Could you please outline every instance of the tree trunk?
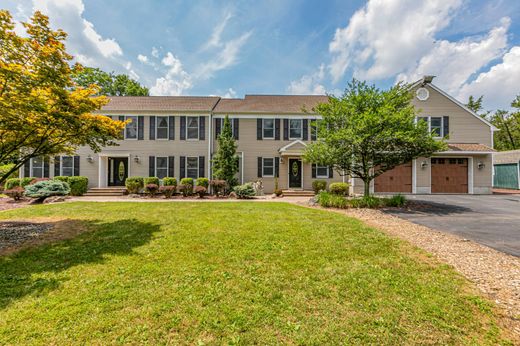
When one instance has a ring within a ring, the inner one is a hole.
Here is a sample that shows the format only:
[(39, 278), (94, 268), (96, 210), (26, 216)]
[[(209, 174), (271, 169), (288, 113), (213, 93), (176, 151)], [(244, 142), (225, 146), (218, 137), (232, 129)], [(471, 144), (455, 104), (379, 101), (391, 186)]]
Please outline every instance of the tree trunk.
[(370, 194), (370, 180), (364, 180), (364, 197), (368, 197)]

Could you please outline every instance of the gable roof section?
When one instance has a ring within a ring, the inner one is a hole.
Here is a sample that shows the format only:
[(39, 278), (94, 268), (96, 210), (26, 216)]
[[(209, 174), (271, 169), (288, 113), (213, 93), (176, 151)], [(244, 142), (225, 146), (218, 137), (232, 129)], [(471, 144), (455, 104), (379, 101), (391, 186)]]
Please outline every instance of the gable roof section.
[(202, 112), (211, 112), (220, 99), (219, 97), (205, 96), (119, 96), (115, 97), (109, 97), (110, 100), (108, 104), (102, 107), (101, 111), (157, 111)]
[(284, 114), (305, 114), (304, 109), (311, 112), (316, 105), (320, 103), (328, 102), (328, 96), (324, 95), (245, 95), (245, 99), (230, 99), (222, 98), (213, 111), (216, 113), (237, 113), (241, 114), (246, 113), (261, 113)]
[(411, 84), (410, 88), (413, 88), (421, 84), (427, 85), (447, 98), (458, 106), (460, 107), (487, 125), (494, 131), (498, 131), (498, 128), (497, 128), (488, 121), (477, 114), (468, 108), (463, 104), (447, 93), (432, 83), (430, 82), (424, 82), (424, 78), (416, 82)]

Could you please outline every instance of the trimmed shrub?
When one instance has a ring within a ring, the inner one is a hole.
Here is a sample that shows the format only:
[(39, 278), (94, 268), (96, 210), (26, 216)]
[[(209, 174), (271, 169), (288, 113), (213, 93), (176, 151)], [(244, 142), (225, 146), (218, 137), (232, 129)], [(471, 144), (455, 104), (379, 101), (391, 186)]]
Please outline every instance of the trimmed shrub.
[(239, 185), (234, 187), (233, 190), (239, 199), (249, 199), (254, 197), (256, 193), (253, 187), (252, 183), (245, 183), (247, 184)]
[(144, 186), (148, 185), (149, 184), (154, 184), (159, 186), (160, 185), (160, 181), (158, 177), (145, 177), (144, 179), (143, 177), (143, 182)]
[(125, 182), (125, 186), (126, 188), (130, 194), (136, 194), (140, 192), (140, 191), (144, 186), (144, 179), (145, 178), (136, 176), (134, 177), (128, 177)]
[(327, 182), (324, 180), (314, 180), (312, 183), (312, 187), (315, 194), (317, 194), (321, 191), (325, 191), (327, 186)]
[(159, 189), (159, 185), (151, 183), (145, 185), (145, 190), (147, 194), (151, 197), (154, 197), (158, 191)]
[(13, 188), (6, 190), (3, 193), (9, 197), (16, 201), (19, 201), (24, 195), (25, 190), (23, 187), (19, 186), (14, 186)]
[(187, 196), (192, 195), (193, 192), (194, 182), (192, 178), (183, 178), (182, 180), (181, 178), (180, 184), (185, 186), (184, 190)]
[(210, 186), (211, 186), (216, 196), (219, 197), (219, 195), (224, 193), (226, 189), (227, 185), (227, 182), (224, 180), (211, 180), (210, 182)]
[(195, 186), (194, 191), (194, 193), (198, 195), (200, 197), (198, 198), (203, 198), (205, 195), (207, 191), (206, 187), (202, 186)]
[(48, 197), (55, 196), (62, 196), (67, 195), (71, 192), (69, 186), (67, 183), (55, 180), (47, 180), (45, 181), (41, 181), (31, 185), (28, 185), (25, 190), (25, 195), (32, 198), (37, 198), (42, 200)]
[(193, 186), (189, 185), (180, 184), (177, 188), (178, 190), (183, 196), (184, 197), (190, 196), (192, 192)]
[(317, 196), (317, 201), (319, 205), (325, 208), (339, 208), (344, 209), (349, 207), (349, 204), (346, 198), (342, 196), (333, 194), (325, 191), (321, 191)]
[(67, 176), (56, 176), (52, 179), (64, 182), (68, 182), (69, 177)]
[(173, 177), (166, 177), (162, 179), (163, 186), (172, 186), (176, 187), (177, 185), (177, 179)]
[(337, 182), (339, 183), (331, 183), (329, 186), (329, 190), (331, 194), (343, 196), (348, 195), (349, 185), (348, 183), (343, 183)]
[(69, 184), (70, 188), (70, 194), (73, 196), (80, 196), (86, 193), (88, 189), (88, 178), (84, 176), (69, 176), (68, 179), (67, 183)]
[(26, 178), (21, 178), (20, 182), (20, 186), (22, 187), (26, 187), (26, 186), (31, 184), (32, 182), (36, 180), (36, 182), (39, 181), (35, 179), (40, 179), (42, 181), (48, 180), (48, 178), (42, 178), (24, 177)]
[(20, 186), (20, 183), (21, 179), (19, 178), (9, 178), (11, 179), (7, 179), (5, 183), (5, 188), (6, 190), (10, 190), (17, 186)]
[(281, 189), (275, 189), (274, 192), (274, 194), (278, 197), (282, 196), (283, 192)]
[(176, 190), (176, 186), (170, 185), (164, 185), (159, 188), (159, 192), (163, 194), (165, 197), (166, 198), (171, 198), (175, 192)]
[(401, 207), (405, 206), (407, 202), (405, 196), (401, 195), (402, 194), (398, 194), (396, 195), (395, 195), (390, 198), (386, 198), (384, 201), (385, 206), (390, 207)]
[(373, 196), (364, 197), (365, 197), (349, 199), (349, 203), (350, 207), (355, 208), (372, 208), (372, 209), (381, 207), (383, 204), (383, 199)]
[(196, 179), (196, 185), (199, 186), (205, 187), (207, 189), (209, 186), (209, 180), (210, 179), (201, 177)]

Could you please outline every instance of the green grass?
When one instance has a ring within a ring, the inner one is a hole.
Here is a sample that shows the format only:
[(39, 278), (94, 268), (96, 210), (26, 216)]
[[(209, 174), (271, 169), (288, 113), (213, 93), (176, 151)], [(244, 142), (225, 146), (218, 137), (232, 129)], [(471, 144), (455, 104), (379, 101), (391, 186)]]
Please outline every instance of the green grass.
[(278, 203), (74, 203), (36, 206), (0, 213), (0, 219), (20, 219), (43, 218), (55, 221), (61, 229), (88, 230), (73, 239), (40, 246), (0, 258), (0, 344), (236, 344), (506, 344), (492, 305), (475, 294), (467, 282), (447, 266), (438, 264), (423, 252), (342, 215)]

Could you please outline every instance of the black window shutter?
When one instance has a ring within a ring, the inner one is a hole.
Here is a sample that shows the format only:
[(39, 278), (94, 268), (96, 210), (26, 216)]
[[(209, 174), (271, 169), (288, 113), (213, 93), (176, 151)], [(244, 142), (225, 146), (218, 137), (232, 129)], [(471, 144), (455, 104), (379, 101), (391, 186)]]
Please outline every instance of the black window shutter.
[(239, 120), (240, 119), (236, 118), (234, 119), (233, 120), (233, 135), (235, 140), (239, 140)]
[(54, 159), (54, 176), (60, 176), (60, 156), (55, 156)]
[(258, 168), (257, 175), (258, 177), (262, 177), (262, 170), (263, 172), (262, 167), (263, 169), (262, 165), (263, 163), (262, 161), (262, 157), (258, 157)]
[(79, 176), (80, 174), (80, 156), (74, 156), (73, 159), (74, 172), (73, 173), (74, 176)]
[(154, 177), (155, 175), (155, 156), (149, 156), (149, 177)]
[(168, 177), (174, 177), (174, 156), (168, 156)]
[(222, 119), (218, 118), (216, 118), (215, 121), (215, 139), (217, 139), (221, 132), (222, 123)]
[(181, 116), (180, 119), (180, 140), (186, 140), (186, 116)]
[(275, 177), (279, 177), (279, 157), (275, 157)]
[[(125, 129), (124, 127), (121, 133), (122, 139), (124, 139), (125, 135)], [(125, 116), (119, 116), (119, 121), (123, 121), (124, 123), (125, 119)]]
[(174, 140), (175, 138), (175, 117), (173, 116), (169, 116), (168, 119), (168, 139), (170, 140)]
[[(179, 179), (181, 179), (185, 178), (185, 173), (186, 157), (184, 156), (180, 156), (180, 170)], [(180, 184), (180, 181), (179, 182)]]
[(317, 137), (317, 132), (316, 119), (313, 119), (311, 122), (311, 139), (312, 141), (316, 141)]
[(201, 177), (205, 177), (205, 156), (199, 156), (199, 172), (198, 176)]
[(449, 116), (443, 116), (443, 135), (444, 137), (449, 136)]
[(138, 116), (138, 140), (143, 140), (144, 138), (144, 116)]
[(49, 160), (50, 159), (46, 158), (44, 160), (44, 178), (49, 178)]
[(275, 119), (275, 140), (280, 140), (280, 119)]
[(149, 118), (150, 122), (149, 131), (149, 139), (151, 140), (155, 140), (155, 129), (156, 117), (154, 116), (150, 116)]
[(331, 166), (329, 166), (329, 173), (328, 171), (329, 175), (329, 178), (333, 178), (333, 167)]
[(316, 164), (312, 164), (312, 178), (316, 178), (317, 176), (317, 172), (316, 174), (317, 169), (317, 165)]
[(283, 119), (283, 139), (285, 140), (289, 140), (289, 120), (287, 119)]
[(24, 177), (30, 177), (31, 174), (30, 169), (30, 160), (28, 160), (24, 165)]
[(303, 119), (303, 140), (306, 141), (308, 140), (308, 119)]
[(199, 119), (199, 140), (205, 140), (205, 118), (204, 116), (200, 116)]
[(261, 118), (257, 118), (257, 140), (262, 140), (263, 138), (262, 128), (263, 122)]

